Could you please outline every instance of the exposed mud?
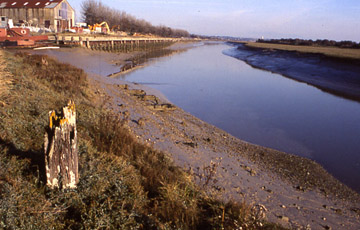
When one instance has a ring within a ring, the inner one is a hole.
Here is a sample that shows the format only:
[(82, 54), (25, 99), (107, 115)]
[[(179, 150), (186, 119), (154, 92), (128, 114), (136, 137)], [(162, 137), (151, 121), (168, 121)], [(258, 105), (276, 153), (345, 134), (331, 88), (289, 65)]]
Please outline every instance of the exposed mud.
[[(226, 199), (232, 199), (253, 204), (263, 204), (268, 211), (267, 218), (272, 221), (281, 223), (292, 228), (309, 226), (313, 229), (326, 229), (326, 225), (335, 229), (358, 229), (360, 225), (359, 216), (360, 200), (359, 195), (338, 181), (329, 174), (319, 165), (311, 160), (250, 144), (242, 141), (215, 127), (204, 122), (174, 106), (160, 110), (153, 110), (154, 103), (161, 105), (165, 104), (170, 105), (168, 101), (162, 101), (155, 91), (149, 92), (141, 86), (127, 83), (127, 88), (121, 85), (103, 84), (101, 80), (97, 80), (95, 86), (102, 89), (99, 94), (109, 107), (123, 116), (127, 121), (129, 129), (140, 141), (161, 150), (166, 151), (177, 164), (192, 172), (199, 185), (211, 193), (216, 194)], [(216, 173), (210, 176), (209, 169)]]
[(280, 74), (284, 76), (316, 87), (328, 93), (345, 98), (360, 102), (360, 61), (347, 59), (334, 58), (319, 54), (310, 54), (291, 51), (285, 51), (272, 49), (268, 49), (248, 47), (243, 44), (235, 43), (236, 49), (225, 51), (224, 54), (234, 57), (243, 61), (255, 68), (261, 69)]

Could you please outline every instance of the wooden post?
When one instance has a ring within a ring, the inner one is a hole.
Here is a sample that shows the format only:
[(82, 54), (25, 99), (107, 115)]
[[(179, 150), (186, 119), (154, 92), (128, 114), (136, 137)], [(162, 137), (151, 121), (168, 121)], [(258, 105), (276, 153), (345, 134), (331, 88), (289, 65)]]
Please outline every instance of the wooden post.
[(83, 41), (81, 36), (79, 36), (79, 43), (82, 48), (83, 46)]
[(90, 45), (90, 43), (89, 38), (86, 38), (86, 46), (89, 50), (91, 48)]
[(49, 127), (45, 135), (44, 145), (45, 153), (45, 166), (46, 170), (47, 186), (51, 188), (68, 189), (74, 189), (79, 180), (78, 167), (78, 152), (77, 141), (76, 118), (76, 113), (74, 101), (69, 101), (67, 106), (62, 109), (62, 113), (57, 114), (56, 111), (49, 111)]

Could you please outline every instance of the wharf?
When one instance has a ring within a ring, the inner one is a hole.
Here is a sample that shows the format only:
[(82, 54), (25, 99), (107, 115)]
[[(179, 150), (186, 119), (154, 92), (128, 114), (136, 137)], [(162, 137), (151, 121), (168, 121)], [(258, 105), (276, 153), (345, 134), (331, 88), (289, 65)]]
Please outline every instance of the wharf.
[(180, 38), (172, 38), (150, 37), (130, 37), (108, 36), (90, 36), (68, 35), (59, 35), (55, 36), (49, 36), (49, 41), (52, 41), (58, 44), (83, 47), (91, 49), (102, 49), (106, 50), (113, 49), (118, 49), (133, 50), (139, 48), (148, 46), (152, 46), (163, 45), (163, 44), (177, 42), (183, 40)]

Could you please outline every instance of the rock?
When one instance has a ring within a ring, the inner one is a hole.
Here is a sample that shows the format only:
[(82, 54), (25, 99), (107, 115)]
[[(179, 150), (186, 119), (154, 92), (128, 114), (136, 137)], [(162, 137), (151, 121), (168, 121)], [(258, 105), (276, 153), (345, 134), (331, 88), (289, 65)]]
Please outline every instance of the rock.
[(251, 169), (249, 173), (250, 173), (251, 176), (256, 176), (257, 172), (255, 170)]
[(301, 191), (305, 191), (305, 189), (301, 186), (299, 185), (295, 187), (297, 190)]
[(331, 210), (335, 212), (337, 214), (341, 215), (342, 214), (342, 210), (340, 209), (335, 208), (331, 208)]
[(122, 113), (125, 120), (130, 118), (130, 112), (129, 111), (126, 111), (122, 112)]
[(154, 103), (154, 104), (158, 104), (158, 98), (156, 96), (152, 95), (145, 95), (140, 98), (145, 101), (150, 101)]
[(251, 176), (255, 176), (257, 173), (257, 172), (249, 167), (250, 166), (241, 165), (242, 168), (248, 172)]
[(285, 222), (289, 222), (289, 218), (285, 216), (278, 216), (279, 219)]
[(117, 87), (123, 89), (127, 90), (128, 89), (128, 85), (126, 84), (122, 85), (117, 85)]
[(349, 209), (353, 212), (354, 212), (359, 215), (360, 215), (360, 208), (353, 208)]
[(183, 142), (184, 145), (187, 145), (193, 148), (197, 147), (197, 143), (191, 142)]
[(146, 95), (146, 92), (144, 90), (136, 89), (131, 89), (133, 90), (129, 90), (130, 95), (135, 96), (137, 96), (142, 97)]
[(156, 104), (152, 106), (148, 107), (150, 108), (157, 111), (168, 111), (175, 110), (176, 108), (175, 106), (171, 104), (166, 103), (164, 104)]
[(211, 139), (209, 138), (204, 138), (204, 141), (206, 141), (210, 143), (211, 141)]
[(42, 65), (47, 66), (48, 66), (48, 62), (46, 58), (44, 57), (42, 57)]
[(267, 188), (264, 186), (262, 186), (261, 189), (269, 193), (272, 193), (272, 190)]
[(144, 118), (140, 118), (137, 122), (139, 126), (144, 126), (145, 122), (145, 119)]

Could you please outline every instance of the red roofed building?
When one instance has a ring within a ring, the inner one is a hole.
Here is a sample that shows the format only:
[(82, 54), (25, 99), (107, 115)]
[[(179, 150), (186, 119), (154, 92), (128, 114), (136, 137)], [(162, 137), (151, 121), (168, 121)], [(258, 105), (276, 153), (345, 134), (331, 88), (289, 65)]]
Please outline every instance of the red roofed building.
[(48, 28), (56, 32), (60, 32), (73, 26), (75, 18), (75, 11), (66, 0), (0, 0), (0, 16), (5, 16), (13, 20), (14, 24), (23, 24), (28, 25)]

